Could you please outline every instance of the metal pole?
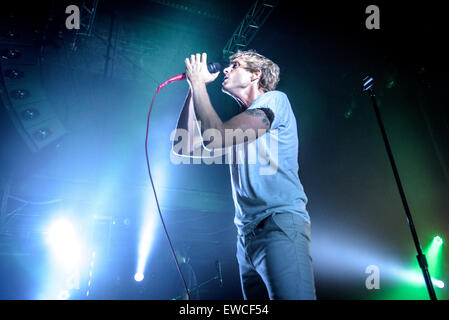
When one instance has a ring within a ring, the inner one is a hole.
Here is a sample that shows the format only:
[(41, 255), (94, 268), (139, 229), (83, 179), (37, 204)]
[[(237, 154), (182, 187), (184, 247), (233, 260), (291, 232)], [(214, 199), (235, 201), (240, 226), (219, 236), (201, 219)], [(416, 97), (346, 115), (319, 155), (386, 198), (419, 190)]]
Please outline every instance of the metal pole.
[(417, 252), (417, 260), (422, 271), (429, 295), (431, 300), (437, 300), (437, 299), (428, 269), (426, 258), (422, 251), (410, 211), (402, 185), (400, 179), (399, 174), (394, 159), (388, 139), (381, 117), (380, 112), (375, 97), (375, 93), (372, 87), (373, 78), (367, 77), (364, 80), (364, 91), (367, 91), (371, 98), (376, 116), (382, 135), (382, 136), (395, 178), (399, 191), (402, 202), (413, 239)]

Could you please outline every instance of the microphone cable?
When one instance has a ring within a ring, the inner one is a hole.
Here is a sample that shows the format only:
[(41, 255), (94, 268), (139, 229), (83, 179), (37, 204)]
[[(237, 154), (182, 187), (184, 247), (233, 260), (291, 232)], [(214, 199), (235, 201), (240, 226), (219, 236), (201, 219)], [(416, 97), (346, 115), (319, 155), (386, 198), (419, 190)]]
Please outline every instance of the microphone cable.
[(147, 118), (146, 134), (145, 143), (145, 150), (147, 167), (149, 176), (154, 194), (159, 215), (167, 238), (169, 243), (172, 254), (176, 264), (177, 268), (182, 280), (187, 294), (188, 300), (190, 300), (190, 293), (186, 281), (182, 272), (170, 237), (165, 224), (161, 211), (156, 191), (152, 177), (151, 172), (149, 161), (148, 150), (148, 142), (149, 124), (150, 116), (153, 106), (156, 97), (160, 90), (168, 84), (172, 82), (181, 80), (185, 78), (182, 74), (170, 78), (166, 81), (159, 85), (154, 96), (153, 97)]
[[(179, 273), (184, 285), (187, 296), (189, 301), (191, 297), (189, 289), (186, 282), (185, 278), (182, 272), (170, 237), (165, 224), (161, 211), (156, 191), (152, 177), (149, 163), (148, 148), (148, 142), (149, 124), (150, 116), (153, 106), (156, 97), (160, 90), (170, 83), (186, 79), (186, 74), (184, 73), (172, 77), (167, 80), (158, 86), (152, 100), (150, 108), (148, 113), (146, 129), (145, 146), (146, 162), (149, 176), (152, 187), (153, 190), (158, 211), (169, 245)], [(207, 68), (209, 72), (213, 73), (217, 72), (221, 70), (221, 64), (217, 62), (207, 64)]]

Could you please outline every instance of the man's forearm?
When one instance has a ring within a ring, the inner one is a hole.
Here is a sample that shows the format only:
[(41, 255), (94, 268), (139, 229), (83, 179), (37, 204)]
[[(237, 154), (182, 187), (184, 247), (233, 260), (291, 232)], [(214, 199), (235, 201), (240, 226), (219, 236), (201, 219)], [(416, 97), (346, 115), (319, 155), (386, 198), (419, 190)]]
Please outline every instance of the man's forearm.
[[(182, 146), (182, 155), (189, 155), (194, 149), (196, 144), (201, 143), (201, 136), (196, 133), (196, 121), (191, 90), (190, 89), (184, 103), (183, 108), (179, 117), (176, 129), (177, 130), (174, 137), (174, 146), (180, 142)], [(175, 141), (177, 137), (181, 138), (181, 141)], [(179, 148), (175, 148), (178, 150), (174, 153), (179, 153)], [(186, 139), (183, 142), (182, 139)], [(184, 131), (185, 135), (182, 131)]]
[(193, 136), (193, 124), (195, 119), (194, 118), (194, 113), (192, 101), (192, 93), (190, 89), (184, 103), (177, 125), (177, 129), (184, 129), (192, 133)]
[(223, 127), (223, 123), (213, 108), (204, 82), (192, 82), (192, 91), (195, 114), (198, 120), (201, 121), (201, 133), (209, 129), (214, 129), (222, 131)]

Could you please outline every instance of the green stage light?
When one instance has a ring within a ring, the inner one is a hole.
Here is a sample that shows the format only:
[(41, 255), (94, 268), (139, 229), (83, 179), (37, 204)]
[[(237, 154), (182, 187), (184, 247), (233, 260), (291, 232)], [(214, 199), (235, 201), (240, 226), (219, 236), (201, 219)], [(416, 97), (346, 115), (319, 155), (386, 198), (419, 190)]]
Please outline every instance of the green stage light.
[[(405, 268), (403, 269), (399, 268), (391, 270), (397, 279), (401, 279), (403, 281), (400, 286), (397, 287), (397, 290), (391, 290), (388, 294), (382, 295), (382, 299), (412, 299), (429, 299), (428, 293), (426, 290), (425, 281), (421, 270), (415, 257), (411, 270)], [(447, 299), (447, 291), (445, 286), (443, 268), (443, 238), (437, 235), (430, 239), (430, 241), (424, 251), (428, 265), (428, 270), (431, 276), (431, 280), (436, 290), (436, 294), (442, 299)]]
[(437, 287), (441, 289), (445, 287), (445, 286), (444, 282), (440, 280), (432, 279), (432, 283)]
[(440, 236), (435, 236), (433, 239), (433, 243), (434, 241), (435, 245), (439, 246), (443, 244), (443, 240)]
[[(442, 268), (443, 256), (442, 258), (443, 251), (442, 249), (443, 239), (438, 235), (432, 238), (434, 239), (430, 242), (426, 251), (426, 255), (428, 263), (429, 271), (432, 277), (442, 277)], [(441, 289), (445, 287), (444, 282), (440, 280), (441, 281), (433, 282), (436, 287)]]
[(426, 255), (431, 266), (435, 267), (441, 259), (440, 258), (442, 252), (442, 248), (443, 240), (440, 236), (435, 236), (432, 241), (429, 245), (426, 251)]

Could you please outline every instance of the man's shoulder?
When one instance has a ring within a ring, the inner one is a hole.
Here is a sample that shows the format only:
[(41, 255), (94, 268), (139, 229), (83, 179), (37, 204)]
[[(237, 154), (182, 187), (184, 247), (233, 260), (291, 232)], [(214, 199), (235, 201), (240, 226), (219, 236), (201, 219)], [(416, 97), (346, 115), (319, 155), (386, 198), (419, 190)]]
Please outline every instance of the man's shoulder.
[(254, 106), (255, 107), (266, 104), (275, 104), (284, 103), (289, 100), (287, 96), (284, 92), (276, 90), (272, 90), (272, 91), (265, 92), (256, 102)]
[(288, 97), (287, 96), (284, 92), (277, 90), (273, 90), (265, 93), (266, 97), (275, 98), (280, 98), (284, 99)]

